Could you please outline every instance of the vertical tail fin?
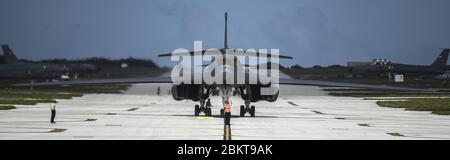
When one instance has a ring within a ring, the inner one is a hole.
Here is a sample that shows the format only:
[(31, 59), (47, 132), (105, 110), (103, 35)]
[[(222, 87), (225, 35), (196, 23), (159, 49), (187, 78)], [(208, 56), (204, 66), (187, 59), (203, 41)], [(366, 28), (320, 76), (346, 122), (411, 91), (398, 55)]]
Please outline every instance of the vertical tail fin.
[(224, 43), (224, 49), (228, 49), (227, 36), (227, 15), (228, 15), (226, 11), (225, 16), (225, 28)]
[(8, 45), (3, 45), (1, 46), (3, 51), (4, 55), (3, 55), (5, 63), (15, 63), (19, 61), (13, 52), (9, 47)]
[(431, 65), (434, 66), (443, 66), (447, 65), (448, 56), (449, 56), (450, 49), (443, 49), (441, 53), (435, 60)]

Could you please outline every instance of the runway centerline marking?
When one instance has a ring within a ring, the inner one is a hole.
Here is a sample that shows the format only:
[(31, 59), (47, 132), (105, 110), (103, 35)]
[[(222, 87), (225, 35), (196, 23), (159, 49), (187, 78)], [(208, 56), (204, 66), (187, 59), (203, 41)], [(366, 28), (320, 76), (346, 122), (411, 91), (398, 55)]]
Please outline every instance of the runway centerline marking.
[(231, 140), (231, 130), (230, 125), (224, 125), (224, 140)]

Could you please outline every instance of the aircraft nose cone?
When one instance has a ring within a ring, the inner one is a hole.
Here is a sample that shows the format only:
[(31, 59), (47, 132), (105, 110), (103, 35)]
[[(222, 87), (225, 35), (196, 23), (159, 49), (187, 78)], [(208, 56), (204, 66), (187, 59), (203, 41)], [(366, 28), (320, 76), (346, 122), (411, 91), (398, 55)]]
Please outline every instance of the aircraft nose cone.
[(231, 77), (229, 76), (235, 76), (234, 67), (226, 65), (222, 67), (221, 67), (217, 70), (217, 74), (223, 74), (223, 83), (226, 84), (232, 84), (234, 83), (234, 79)]

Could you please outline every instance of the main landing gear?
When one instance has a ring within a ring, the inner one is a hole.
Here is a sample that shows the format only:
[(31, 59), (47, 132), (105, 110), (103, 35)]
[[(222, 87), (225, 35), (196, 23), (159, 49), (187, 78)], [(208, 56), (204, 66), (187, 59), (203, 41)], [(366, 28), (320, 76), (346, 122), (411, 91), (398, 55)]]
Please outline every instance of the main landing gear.
[(206, 117), (207, 116), (212, 116), (212, 113), (211, 106), (206, 106), (204, 102), (204, 100), (200, 100), (200, 105), (195, 105), (194, 115), (197, 116), (199, 116), (200, 113), (204, 113)]
[(255, 117), (255, 106), (251, 105), (253, 106), (250, 106), (250, 101), (245, 100), (247, 101), (245, 101), (245, 106), (243, 105), (240, 106), (240, 117), (244, 117), (246, 113), (249, 113), (251, 117)]

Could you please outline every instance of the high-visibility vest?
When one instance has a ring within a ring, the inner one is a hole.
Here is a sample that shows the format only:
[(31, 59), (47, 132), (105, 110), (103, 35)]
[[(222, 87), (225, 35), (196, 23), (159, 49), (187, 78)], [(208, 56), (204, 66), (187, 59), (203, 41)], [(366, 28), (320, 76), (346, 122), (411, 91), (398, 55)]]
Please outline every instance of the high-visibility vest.
[(229, 104), (225, 104), (225, 112), (231, 112), (231, 105)]

